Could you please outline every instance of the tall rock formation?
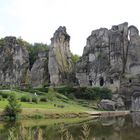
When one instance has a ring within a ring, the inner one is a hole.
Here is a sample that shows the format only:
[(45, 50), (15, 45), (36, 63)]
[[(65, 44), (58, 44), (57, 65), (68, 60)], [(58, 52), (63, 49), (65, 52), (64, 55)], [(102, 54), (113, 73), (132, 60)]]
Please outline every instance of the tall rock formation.
[(10, 37), (12, 36), (8, 37), (4, 37), (6, 38), (0, 40), (0, 85), (3, 86), (19, 86), (24, 84), (28, 84), (29, 82), (28, 76), (29, 72), (29, 57), (28, 52), (26, 48), (23, 44), (20, 44), (19, 40), (14, 37)]
[(56, 31), (51, 39), (51, 46), (49, 52), (49, 60), (48, 67), (50, 76), (50, 80), (52, 85), (57, 85), (69, 83), (70, 76), (72, 72), (73, 68), (73, 64), (72, 64), (70, 48), (69, 46), (70, 36), (67, 34), (66, 29), (67, 28), (63, 27), (60, 26)]
[[(124, 23), (117, 26), (113, 26), (112, 29), (109, 30), (105, 28), (103, 28), (96, 30), (92, 31), (91, 35), (87, 38), (87, 43), (84, 49), (83, 55), (81, 59), (77, 64), (77, 77), (79, 80), (79, 84), (82, 85), (90, 85), (101, 86), (109, 84), (110, 86), (113, 82), (116, 87), (120, 86), (119, 85), (119, 82), (120, 74), (124, 72), (125, 72), (125, 68), (124, 68), (126, 64), (127, 46), (128, 43), (127, 38), (127, 32), (128, 24)], [(85, 78), (83, 80), (83, 77), (87, 77)]]
[[(140, 38), (138, 29), (134, 26), (129, 26), (128, 28), (128, 23), (125, 22), (125, 23), (113, 26), (112, 27), (111, 29), (101, 28), (97, 30), (92, 31), (91, 35), (87, 38), (87, 43), (84, 49), (83, 54), (81, 58), (78, 62), (76, 66), (76, 76), (81, 87), (82, 86), (101, 86), (101, 87), (105, 86), (112, 89), (113, 90), (120, 93), (124, 99), (126, 104), (129, 104), (131, 108), (131, 102), (136, 101), (136, 97), (139, 98), (140, 88), (139, 89), (140, 83)], [(132, 98), (133, 96), (134, 95), (134, 98)], [(134, 102), (133, 107), (135, 104)], [(137, 96), (135, 96), (136, 93)]]
[(48, 64), (48, 51), (40, 51), (42, 52), (38, 52), (38, 58), (33, 65), (32, 69), (31, 70), (31, 83), (33, 87), (36, 87), (44, 85), (47, 83), (49, 83), (49, 79)]

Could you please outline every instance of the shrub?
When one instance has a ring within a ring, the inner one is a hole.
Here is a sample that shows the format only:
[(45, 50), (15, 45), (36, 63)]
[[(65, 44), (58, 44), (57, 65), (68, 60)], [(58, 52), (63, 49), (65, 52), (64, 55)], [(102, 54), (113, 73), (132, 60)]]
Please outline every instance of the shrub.
[(49, 47), (47, 44), (40, 43), (36, 43), (33, 45), (29, 45), (28, 49), (29, 53), (30, 66), (30, 70), (31, 69), (34, 63), (38, 57), (38, 53), (42, 51), (46, 51), (47, 54)]
[(32, 98), (32, 102), (35, 102), (37, 105), (40, 101), (40, 98), (37, 96)]
[(10, 96), (11, 92), (9, 93), (10, 92), (6, 92), (0, 91), (0, 96), (1, 94), (2, 98), (8, 98)]
[(68, 94), (68, 98), (74, 100), (75, 98), (76, 97), (72, 94)]
[(71, 99), (75, 99), (75, 94), (77, 90), (77, 89), (70, 86), (64, 86), (66, 87), (55, 88), (55, 91), (64, 95)]
[(72, 54), (71, 58), (73, 63), (76, 64), (77, 62), (80, 58), (81, 57), (75, 54)]
[(5, 109), (5, 111), (6, 115), (10, 117), (11, 118), (9, 119), (16, 120), (18, 115), (21, 111), (21, 105), (20, 105), (18, 100), (15, 94), (13, 93), (12, 95), (12, 92), (8, 99), (8, 104)]
[(56, 90), (55, 92), (54, 88), (50, 87), (48, 90), (48, 93), (46, 95), (49, 101), (50, 99), (52, 101), (55, 97), (56, 99)]
[(37, 92), (40, 92), (38, 91), (43, 92), (48, 92), (49, 87), (48, 89), (48, 87), (43, 87), (45, 88), (36, 88)]
[(21, 98), (21, 102), (32, 102), (32, 97), (28, 95), (23, 95)]
[(111, 99), (112, 95), (112, 93), (110, 89), (106, 88), (102, 88), (96, 87), (95, 89), (94, 87), (95, 95), (96, 99)]
[(49, 101), (47, 100), (49, 99), (45, 96), (41, 96), (43, 97), (40, 97), (40, 101), (45, 102)]
[(92, 87), (80, 87), (76, 88), (70, 87), (62, 87), (60, 88), (55, 88), (56, 91), (72, 99), (76, 98), (81, 99), (96, 100), (107, 99), (111, 99), (112, 94), (111, 90), (107, 89), (109, 88)]
[(0, 101), (4, 100), (3, 99), (3, 98), (0, 94)]

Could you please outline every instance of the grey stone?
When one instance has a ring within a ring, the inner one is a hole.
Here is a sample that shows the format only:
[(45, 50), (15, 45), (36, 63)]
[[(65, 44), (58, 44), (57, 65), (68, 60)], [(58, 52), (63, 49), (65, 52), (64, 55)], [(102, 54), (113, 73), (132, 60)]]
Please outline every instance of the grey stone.
[(3, 86), (12, 86), (12, 87), (25, 85), (30, 83), (29, 74), (30, 74), (29, 69), (29, 57), (28, 52), (24, 44), (19, 43), (19, 41), (15, 38), (17, 37), (8, 36), (10, 37), (5, 37), (5, 38), (1, 40), (0, 47), (0, 85)]
[[(115, 90), (119, 88), (120, 84), (120, 77), (121, 73), (125, 71), (124, 65), (126, 65), (126, 55), (122, 53), (127, 53), (127, 47), (128, 43), (127, 36), (128, 23), (124, 23), (113, 27), (109, 30), (105, 28), (101, 28), (97, 30), (92, 31), (91, 35), (87, 38), (87, 43), (85, 47), (84, 48), (83, 55), (79, 62), (77, 63), (76, 68), (76, 76), (80, 81), (84, 81), (82, 76), (81, 77), (79, 73), (85, 73), (86, 76), (87, 74), (87, 80), (86, 86), (91, 84), (90, 80), (91, 82), (92, 80), (92, 86), (103, 86), (105, 85), (110, 86)], [(85, 82), (84, 84), (80, 83), (80, 85), (85, 85)]]
[(49, 83), (49, 79), (48, 64), (48, 52), (44, 51), (42, 53), (42, 51), (38, 53), (38, 58), (33, 65), (32, 69), (31, 70), (31, 83), (33, 87), (38, 87), (46, 84)]
[(121, 24), (112, 26), (112, 28), (110, 29), (102, 28), (92, 31), (91, 35), (87, 38), (87, 42), (85, 47), (84, 48), (83, 54), (80, 60), (77, 62), (76, 67), (76, 78), (78, 79), (80, 87), (81, 86), (94, 86), (105, 87), (109, 88), (115, 93), (121, 94), (120, 95), (120, 97), (115, 101), (118, 108), (122, 108), (124, 105), (126, 109), (130, 109), (131, 107), (133, 93), (139, 91), (140, 83), (140, 38), (138, 29), (134, 26), (128, 26), (127, 22)]
[(132, 112), (131, 114), (133, 125), (133, 127), (140, 126), (140, 112)]
[(115, 110), (115, 105), (116, 103), (114, 101), (106, 99), (102, 99), (99, 104), (100, 109), (107, 110), (111, 110), (111, 111)]
[(51, 46), (49, 52), (49, 61), (48, 66), (50, 77), (50, 81), (52, 85), (57, 85), (69, 83), (70, 79), (70, 74), (71, 74), (73, 70), (73, 66), (71, 58), (71, 54), (69, 45), (70, 37), (67, 33), (65, 27), (61, 27), (61, 25), (56, 31), (54, 34), (53, 38), (51, 38)]
[(137, 91), (136, 93), (135, 91), (131, 97), (132, 108), (130, 109), (133, 111), (140, 111), (140, 91)]
[(125, 105), (123, 100), (121, 96), (118, 94), (114, 94), (112, 97), (112, 101), (116, 102), (115, 103), (116, 109), (119, 110), (124, 110), (125, 109)]

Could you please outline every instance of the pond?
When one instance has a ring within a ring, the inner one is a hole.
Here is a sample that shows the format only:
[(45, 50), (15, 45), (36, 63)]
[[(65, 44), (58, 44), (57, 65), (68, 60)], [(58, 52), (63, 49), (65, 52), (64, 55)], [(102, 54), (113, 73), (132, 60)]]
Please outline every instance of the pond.
[(13, 123), (11, 122), (0, 122), (0, 140), (140, 140), (140, 114), (138, 113), (133, 113), (133, 114), (123, 117), (114, 117), (94, 118), (86, 119), (88, 118), (62, 119), (58, 119), (38, 120), (27, 120), (20, 122)]

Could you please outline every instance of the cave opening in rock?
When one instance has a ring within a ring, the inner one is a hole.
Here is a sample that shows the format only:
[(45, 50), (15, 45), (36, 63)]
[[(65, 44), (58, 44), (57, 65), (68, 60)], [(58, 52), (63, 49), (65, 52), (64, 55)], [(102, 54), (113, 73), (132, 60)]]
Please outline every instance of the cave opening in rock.
[(110, 84), (113, 84), (114, 83), (113, 79), (110, 79)]
[(129, 83), (132, 83), (132, 81), (133, 80), (129, 79)]
[(89, 80), (89, 85), (92, 86), (92, 80)]
[(102, 77), (100, 77), (100, 86), (103, 86), (104, 84), (104, 78)]

